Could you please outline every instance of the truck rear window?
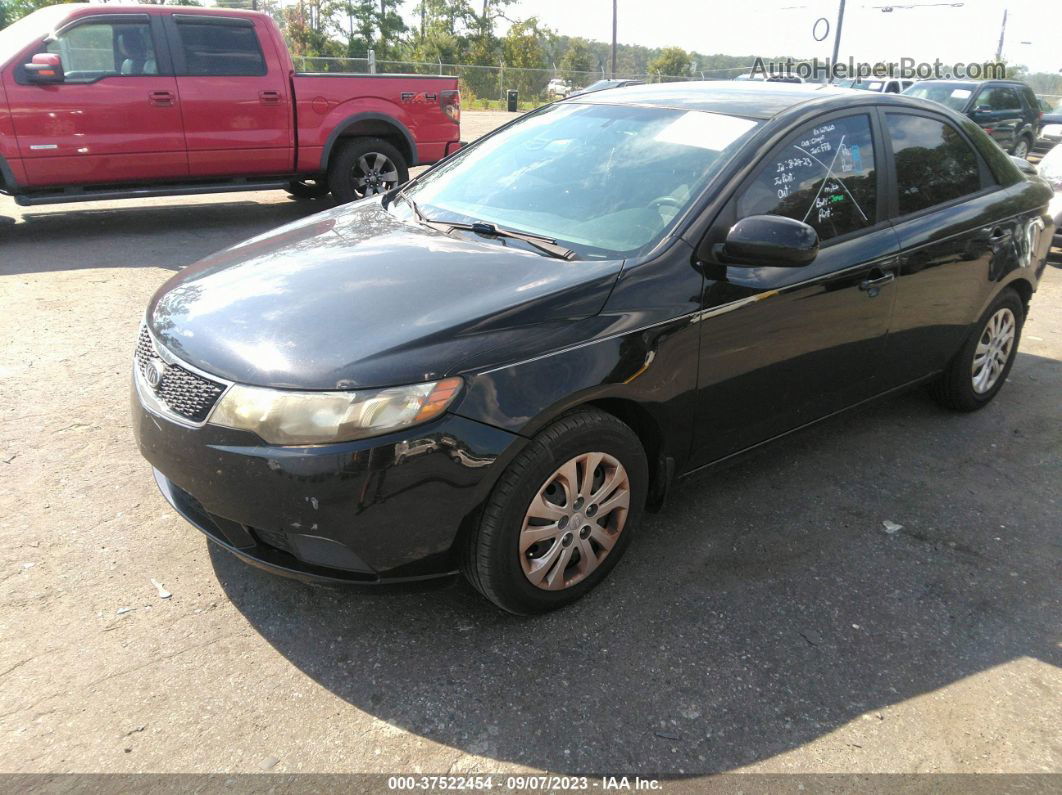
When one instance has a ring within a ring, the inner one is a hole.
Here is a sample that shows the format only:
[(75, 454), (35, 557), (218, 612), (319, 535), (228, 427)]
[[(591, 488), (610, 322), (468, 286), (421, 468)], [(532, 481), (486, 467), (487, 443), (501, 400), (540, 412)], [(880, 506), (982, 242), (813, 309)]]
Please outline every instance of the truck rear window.
[(180, 20), (177, 26), (180, 36), (185, 63), (184, 74), (200, 76), (264, 76), (267, 70), (263, 55), (253, 27), (246, 25), (220, 24), (216, 21), (200, 22)]

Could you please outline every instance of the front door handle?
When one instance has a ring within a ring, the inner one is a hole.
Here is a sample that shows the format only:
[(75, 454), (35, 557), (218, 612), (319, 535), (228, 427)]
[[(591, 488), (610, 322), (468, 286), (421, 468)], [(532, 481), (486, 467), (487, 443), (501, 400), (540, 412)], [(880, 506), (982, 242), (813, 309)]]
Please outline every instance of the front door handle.
[(278, 104), (281, 99), (281, 95), (279, 91), (268, 90), (266, 91), (261, 91), (259, 95), (260, 101), (264, 104)]
[(174, 93), (169, 91), (154, 91), (149, 93), (149, 103), (156, 106), (163, 107), (172, 107), (176, 98)]
[(872, 274), (876, 273), (882, 275), (872, 275), (872, 277), (864, 280), (859, 283), (859, 290), (867, 292), (870, 297), (878, 295), (880, 288), (884, 285), (893, 281), (897, 277), (893, 271), (883, 272), (879, 270), (874, 270)]

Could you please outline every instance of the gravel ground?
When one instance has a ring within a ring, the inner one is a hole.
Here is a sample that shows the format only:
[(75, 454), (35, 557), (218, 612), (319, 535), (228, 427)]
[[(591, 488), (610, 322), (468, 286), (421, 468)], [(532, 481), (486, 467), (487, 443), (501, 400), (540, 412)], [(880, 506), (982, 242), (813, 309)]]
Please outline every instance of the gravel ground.
[[(601, 589), (571, 609), (533, 620), (503, 616), (463, 585), (427, 594), (364, 594), (305, 585), (266, 575), (213, 548), (163, 502), (131, 438), (128, 416), (130, 358), (138, 322), (149, 295), (176, 270), (212, 251), (318, 209), (275, 192), (24, 210), (0, 198), (0, 772), (263, 772), (495, 772), (530, 769), (694, 775), (717, 771), (800, 772), (1062, 772), (1060, 637), (1060, 476), (1062, 472), (1062, 273), (1049, 267), (1025, 331), (1021, 353), (1000, 399), (976, 415), (948, 415), (919, 392), (883, 401), (777, 443), (731, 466), (684, 481), (663, 513), (649, 517), (627, 557)], [(466, 138), (492, 127), (509, 114), (465, 114)], [(173, 595), (162, 599), (152, 578)]]

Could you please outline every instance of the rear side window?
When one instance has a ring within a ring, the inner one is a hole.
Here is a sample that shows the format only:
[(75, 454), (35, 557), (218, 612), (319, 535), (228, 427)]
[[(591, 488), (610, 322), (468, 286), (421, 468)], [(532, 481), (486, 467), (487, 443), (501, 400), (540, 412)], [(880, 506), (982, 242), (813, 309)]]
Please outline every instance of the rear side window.
[(177, 26), (185, 62), (184, 74), (199, 76), (260, 76), (266, 74), (267, 68), (254, 28), (250, 26), (179, 20)]
[(975, 107), (987, 106), (990, 111), (1021, 110), (1021, 105), (1016, 92), (1012, 88), (1002, 87), (992, 87), (981, 92), (975, 103)]
[(877, 201), (877, 184), (871, 127), (868, 115), (857, 115), (810, 126), (801, 131), (792, 142), (769, 157), (766, 164), (754, 177), (738, 199), (737, 212), (739, 218), (755, 215), (780, 215), (804, 222), (815, 228), (823, 241), (871, 226), (876, 223)]
[(982, 186), (977, 156), (959, 132), (949, 124), (922, 116), (890, 112), (886, 114), (886, 123), (895, 162), (900, 215), (906, 215), (978, 192)]

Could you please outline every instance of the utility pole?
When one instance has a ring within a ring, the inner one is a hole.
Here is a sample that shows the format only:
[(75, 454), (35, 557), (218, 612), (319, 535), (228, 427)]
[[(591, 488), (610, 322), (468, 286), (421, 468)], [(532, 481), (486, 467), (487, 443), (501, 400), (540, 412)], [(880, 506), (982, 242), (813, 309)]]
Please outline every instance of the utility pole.
[(1007, 22), (1008, 10), (1004, 9), (1000, 36), (997, 48), (995, 59), (998, 62), (1002, 60), (1002, 56), (1004, 44), (1006, 23)]
[(617, 52), (617, 0), (613, 0), (612, 32), (611, 53), (611, 78), (615, 78), (616, 74)]
[(831, 84), (834, 80), (834, 72), (833, 70), (839, 56), (839, 47), (841, 38), (845, 9), (845, 0), (840, 0), (839, 4), (838, 17), (837, 21), (831, 66), (831, 70), (828, 81)]

